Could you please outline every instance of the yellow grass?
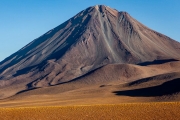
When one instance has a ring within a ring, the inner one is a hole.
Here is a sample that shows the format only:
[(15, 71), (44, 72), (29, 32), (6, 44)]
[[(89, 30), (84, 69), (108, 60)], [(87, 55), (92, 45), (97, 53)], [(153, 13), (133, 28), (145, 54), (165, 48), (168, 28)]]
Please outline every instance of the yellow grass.
[(7, 108), (0, 108), (0, 120), (58, 120), (56, 119), (65, 120), (69, 120), (67, 119), (74, 120), (91, 120), (95, 119), (102, 120), (111, 120), (109, 119), (116, 120), (153, 120), (176, 120), (180, 119), (180, 102), (171, 102), (167, 103), (135, 103), (129, 104), (109, 105), (99, 105), (79, 106), (67, 106), (63, 107), (59, 106), (53, 107), (37, 107)]

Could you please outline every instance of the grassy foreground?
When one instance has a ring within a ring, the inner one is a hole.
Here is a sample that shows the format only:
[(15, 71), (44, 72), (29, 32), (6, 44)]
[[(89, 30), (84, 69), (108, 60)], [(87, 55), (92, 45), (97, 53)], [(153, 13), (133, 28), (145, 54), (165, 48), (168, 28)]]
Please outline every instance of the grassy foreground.
[(67, 119), (74, 120), (84, 120), (91, 119), (89, 120), (98, 119), (107, 120), (111, 119), (116, 120), (146, 120), (176, 120), (180, 119), (180, 102), (170, 102), (168, 103), (135, 103), (129, 104), (109, 105), (92, 105), (86, 106), (67, 106), (63, 107), (59, 106), (53, 107), (34, 107), (14, 108), (0, 108), (0, 120), (58, 120), (56, 119), (65, 120), (69, 120)]

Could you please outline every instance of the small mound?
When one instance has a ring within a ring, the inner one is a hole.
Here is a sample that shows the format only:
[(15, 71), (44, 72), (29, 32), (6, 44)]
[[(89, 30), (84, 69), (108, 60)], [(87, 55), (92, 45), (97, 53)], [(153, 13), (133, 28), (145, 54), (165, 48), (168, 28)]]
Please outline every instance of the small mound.
[(143, 70), (141, 70), (138, 66), (129, 64), (111, 64), (107, 65), (103, 67), (93, 71), (75, 80), (77, 81), (81, 81), (82, 83), (84, 82), (88, 84), (105, 83), (109, 83), (115, 81), (119, 81), (121, 83), (125, 82), (131, 79), (133, 79), (139, 77), (140, 77), (143, 72)]

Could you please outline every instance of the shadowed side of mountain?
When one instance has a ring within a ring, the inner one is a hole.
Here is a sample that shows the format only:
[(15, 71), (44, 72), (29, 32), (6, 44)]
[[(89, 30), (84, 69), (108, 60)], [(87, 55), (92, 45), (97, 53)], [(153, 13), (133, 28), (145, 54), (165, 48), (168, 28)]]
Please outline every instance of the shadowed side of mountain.
[(150, 65), (161, 64), (174, 61), (178, 61), (180, 60), (172, 59), (166, 59), (164, 60), (159, 60), (149, 61), (141, 63), (139, 63), (136, 65), (145, 66)]
[[(126, 88), (125, 90), (115, 91), (114, 92), (116, 95), (123, 96), (140, 97), (160, 97), (167, 96), (163, 98), (164, 100), (167, 99), (173, 99), (171, 98), (174, 94), (178, 96), (180, 96), (179, 91), (180, 93), (179, 85), (180, 87), (180, 74), (179, 70), (175, 70), (177, 69), (174, 70), (179, 72), (173, 72), (165, 73), (149, 77), (133, 81), (133, 82), (126, 83), (124, 86)], [(166, 63), (164, 63), (164, 65), (169, 65)], [(171, 62), (174, 63), (179, 63), (177, 62)], [(176, 98), (172, 98), (175, 100), (176, 100)], [(162, 66), (162, 64), (158, 65), (161, 66)], [(169, 71), (171, 71), (170, 69)], [(176, 65), (177, 67), (177, 64)]]
[(121, 96), (121, 95), (137, 97), (154, 97), (167, 95), (171, 95), (176, 94), (180, 92), (180, 78), (176, 78), (178, 79), (174, 79), (163, 83), (163, 84), (156, 86), (144, 88), (136, 89), (127, 90), (123, 91), (115, 91), (112, 93), (115, 93), (117, 95)]
[(141, 86), (139, 85), (144, 86), (146, 85), (140, 85), (144, 83), (144, 84), (149, 83), (153, 81), (156, 83), (163, 81), (166, 81), (178, 78), (179, 76), (180, 78), (180, 73), (178, 72), (173, 72), (171, 73), (166, 73), (154, 76), (153, 76), (146, 78), (145, 78), (131, 82), (126, 84), (126, 86), (130, 86), (128, 87), (133, 86)]

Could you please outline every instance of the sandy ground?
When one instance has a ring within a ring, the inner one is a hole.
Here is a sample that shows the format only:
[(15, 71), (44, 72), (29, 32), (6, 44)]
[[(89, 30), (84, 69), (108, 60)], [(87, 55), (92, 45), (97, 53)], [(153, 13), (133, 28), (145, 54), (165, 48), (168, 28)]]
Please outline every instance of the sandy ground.
[(180, 117), (180, 103), (178, 102), (172, 102), (168, 103), (132, 103), (128, 104), (108, 105), (96, 105), (76, 106), (69, 106), (63, 107), (59, 106), (53, 107), (54, 106), (46, 107), (32, 107), (12, 108), (0, 108), (0, 119), (3, 120), (55, 120), (59, 119), (64, 120), (95, 120), (99, 119), (108, 120), (138, 120), (178, 120)]

